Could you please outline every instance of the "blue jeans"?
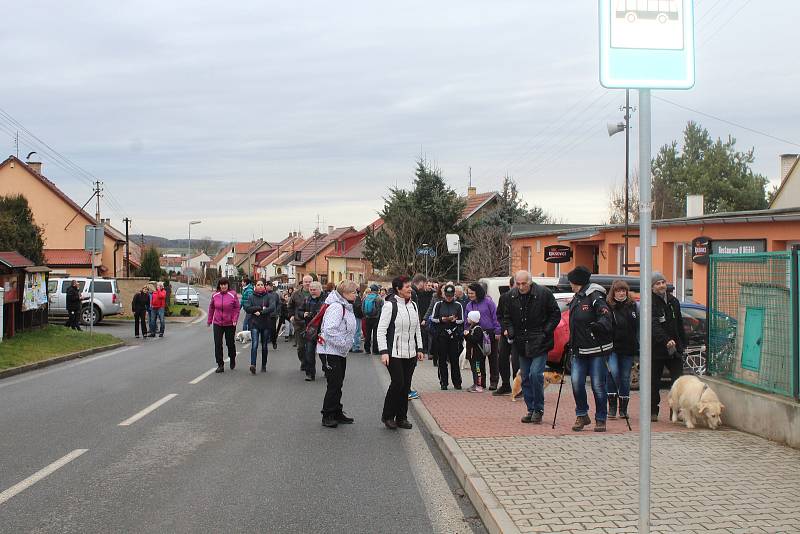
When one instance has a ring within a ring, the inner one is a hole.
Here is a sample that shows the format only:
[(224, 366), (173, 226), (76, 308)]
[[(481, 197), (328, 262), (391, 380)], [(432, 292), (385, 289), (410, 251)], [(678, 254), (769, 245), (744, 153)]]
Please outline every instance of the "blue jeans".
[(250, 326), (251, 318), (251, 314), (247, 313), (246, 312), (243, 322), (243, 330), (245, 331), (249, 331), (251, 330)]
[(587, 374), (591, 377), (591, 385), (595, 402), (595, 420), (604, 422), (607, 418), (607, 404), (606, 381), (607, 369), (605, 365), (605, 358), (601, 356), (580, 356), (576, 355), (572, 357), (571, 380), (573, 393), (576, 404), (576, 416), (587, 416), (589, 409), (585, 385)]
[(634, 355), (624, 355), (613, 352), (609, 357), (608, 361), (611, 372), (607, 378), (607, 385), (606, 390), (608, 394), (617, 394), (622, 398), (629, 398), (630, 394), (630, 381), (631, 371), (634, 359)]
[(538, 411), (544, 413), (544, 379), (543, 374), (545, 367), (547, 356), (545, 353), (535, 357), (529, 357), (519, 354), (519, 358), (522, 380), (521, 384), (524, 398), (529, 412)]
[(352, 351), (360, 350), (361, 346), (361, 320), (356, 318), (356, 329), (354, 334), (354, 338), (352, 347)]
[(251, 334), (251, 350), (250, 348), (251, 356), (250, 361), (251, 365), (256, 366), (257, 358), (259, 343), (262, 347), (262, 368), (266, 368), (268, 355), (268, 347), (270, 340), (270, 329), (268, 328), (260, 329), (254, 328), (250, 330)]
[(165, 328), (165, 308), (152, 308), (150, 314), (150, 319), (149, 323), (151, 336), (153, 336), (157, 333), (156, 331), (156, 325), (160, 320), (160, 329), (157, 334), (163, 335)]

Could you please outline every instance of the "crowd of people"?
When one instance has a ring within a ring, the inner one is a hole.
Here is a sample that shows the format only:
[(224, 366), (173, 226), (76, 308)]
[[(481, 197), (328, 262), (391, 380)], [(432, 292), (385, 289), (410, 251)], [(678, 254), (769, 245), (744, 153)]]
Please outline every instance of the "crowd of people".
[[(465, 390), (474, 394), (490, 390), (494, 396), (510, 395), (514, 378), (519, 375), (527, 412), (521, 423), (541, 424), (545, 412), (544, 373), (562, 313), (550, 289), (533, 282), (530, 272), (520, 271), (509, 280), (510, 288), (496, 304), (481, 283), (470, 283), (466, 288), (454, 282), (437, 282), (420, 275), (394, 278), (389, 289), (376, 284), (361, 288), (352, 280), (324, 286), (307, 274), (298, 287), (278, 292), (269, 280), (243, 281), (240, 298), (225, 278), (219, 280), (209, 306), (208, 325), (213, 327), (217, 373), (224, 372), (223, 338), (227, 347), (231, 370), (236, 366), (235, 331), (241, 310), (245, 311), (244, 329), (250, 332), (250, 372), (255, 374), (259, 347), (262, 353), (261, 372), (266, 372), (270, 344), (276, 350), (279, 336), (294, 340), (298, 361), (306, 381), (316, 381), (318, 360), (328, 384), (321, 411), (323, 426), (333, 427), (354, 422), (343, 410), (342, 395), (348, 353), (379, 355), (390, 376), (381, 419), (388, 429), (412, 428), (407, 416), (408, 402), (420, 395), (411, 387), (415, 366), (426, 359), (437, 367), (441, 390), (462, 390), (462, 372), (459, 362), (462, 352), (469, 363), (472, 385)], [(569, 305), (569, 353), (576, 418), (572, 428), (576, 432), (592, 424), (585, 385), (588, 376), (595, 403), (594, 431), (605, 432), (607, 418), (628, 417), (632, 365), (638, 352), (639, 327), (638, 306), (624, 280), (614, 281), (609, 292), (591, 281), (591, 271), (580, 265), (567, 275), (574, 295)], [(661, 375), (665, 366), (674, 380), (682, 373), (681, 356), (686, 345), (679, 302), (666, 291), (666, 279), (656, 272), (652, 279), (653, 303), (653, 398), (650, 417), (657, 421)]]
[[(157, 282), (155, 289), (153, 289), (148, 285), (143, 286), (132, 298), (131, 308), (134, 318), (134, 328), (135, 338), (140, 338), (140, 332), (143, 339), (150, 337), (164, 337), (165, 327), (165, 316), (168, 296), (163, 282)], [(73, 284), (77, 283), (73, 280)]]

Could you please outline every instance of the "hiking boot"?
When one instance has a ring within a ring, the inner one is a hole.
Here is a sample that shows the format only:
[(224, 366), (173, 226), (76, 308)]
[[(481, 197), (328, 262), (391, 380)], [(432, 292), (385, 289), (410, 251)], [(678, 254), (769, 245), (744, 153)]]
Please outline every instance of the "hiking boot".
[(224, 367), (223, 365), (219, 365), (215, 371), (215, 373), (223, 373), (224, 371)]
[(619, 417), (624, 419), (628, 419), (628, 410), (629, 398), (625, 397), (619, 397)]
[(497, 384), (495, 383), (490, 383), (488, 390), (493, 391), (497, 390)]
[(354, 419), (348, 416), (343, 412), (341, 412), (335, 416), (336, 421), (338, 421), (338, 423), (345, 424), (350, 424), (354, 423)]
[(398, 427), (397, 423), (392, 419), (382, 419), (382, 421), (387, 428), (392, 430), (396, 430)]
[(591, 424), (591, 420), (587, 414), (582, 416), (577, 416), (576, 420), (571, 429), (574, 431), (580, 431), (587, 425)]
[(413, 427), (412, 423), (411, 423), (406, 419), (402, 419), (404, 420), (396, 421), (396, 425), (398, 428), (405, 429), (412, 429)]
[(604, 420), (595, 420), (594, 432), (605, 432), (606, 430), (606, 421)]
[(543, 417), (543, 412), (536, 410), (532, 411), (529, 411), (526, 415), (522, 417), (521, 422), (526, 423), (541, 424)]
[(658, 420), (658, 413), (654, 413), (656, 414), (651, 414), (651, 422), (657, 422)]
[(255, 375), (256, 373), (256, 369), (255, 365), (250, 365), (249, 369), (251, 373), (251, 374)]
[(448, 386), (444, 384), (442, 384), (441, 386), (440, 384), (440, 389), (444, 391), (448, 390)]
[(233, 355), (229, 357), (230, 361), (230, 368), (231, 370), (235, 369), (236, 363), (236, 357), (237, 356)]
[(261, 369), (261, 373), (266, 373), (267, 371), (266, 367), (264, 366), (262, 366)]
[(511, 392), (511, 388), (507, 386), (503, 385), (493, 391), (492, 395), (494, 396), (498, 396), (509, 395)]
[(338, 422), (334, 417), (330, 416), (324, 416), (322, 419), (322, 425), (329, 428), (335, 428), (338, 426)]
[(608, 394), (608, 419), (617, 419), (617, 395), (613, 394)]

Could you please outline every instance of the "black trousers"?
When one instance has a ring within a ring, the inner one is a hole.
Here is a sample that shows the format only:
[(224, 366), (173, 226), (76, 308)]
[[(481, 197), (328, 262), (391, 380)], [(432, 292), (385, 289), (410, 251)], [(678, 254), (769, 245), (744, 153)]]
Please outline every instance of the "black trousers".
[(297, 352), (298, 359), (303, 367), (304, 368), (305, 355), (306, 351), (306, 345), (304, 336), (305, 332), (305, 323), (300, 323), (297, 321), (295, 321), (294, 326), (294, 333)]
[(676, 354), (676, 357), (668, 359), (653, 359), (651, 369), (651, 415), (656, 415), (659, 413), (660, 393), (661, 379), (664, 367), (667, 368), (670, 374), (670, 387), (682, 375), (683, 369), (683, 360), (681, 354)]
[(448, 362), (450, 365), (450, 372), (453, 385), (460, 387), (462, 382), (461, 372), (459, 365), (459, 357), (463, 347), (461, 339), (450, 339), (440, 337), (436, 339), (435, 344), (438, 354), (438, 369), (440, 384), (444, 386), (448, 386)]
[(68, 317), (66, 325), (71, 328), (75, 329), (79, 328), (80, 308), (76, 309), (72, 309), (68, 310)]
[(377, 329), (379, 318), (366, 318), (365, 322), (366, 324), (366, 329), (364, 333), (364, 344), (365, 352), (369, 353), (369, 352), (373, 351), (377, 354), (378, 350), (377, 335)]
[(391, 379), (389, 387), (386, 394), (382, 416), (382, 420), (391, 420), (402, 421), (407, 419), (408, 403), (408, 394), (410, 390), (413, 375), (417, 360), (414, 358), (400, 358), (390, 357), (388, 369)]
[(224, 335), (227, 348), (228, 348), (228, 355), (231, 360), (235, 360), (236, 349), (234, 340), (236, 325), (222, 326), (214, 324), (213, 327), (213, 331), (215, 354), (215, 359), (218, 366), (223, 366), (223, 347), (222, 343)]
[(519, 360), (517, 355), (512, 350), (512, 345), (507, 340), (505, 336), (501, 336), (498, 346), (498, 369), (502, 387), (511, 388), (513, 380), (519, 369)]
[(489, 371), (489, 384), (493, 386), (497, 386), (499, 379), (499, 358), (498, 347), (499, 343), (495, 337), (495, 333), (491, 330), (486, 330), (491, 340), (491, 352), (487, 356)]
[(323, 406), (321, 412), (324, 417), (334, 417), (342, 413), (343, 407), (341, 402), (342, 394), (342, 388), (346, 371), (346, 357), (330, 354), (320, 354), (320, 358), (326, 362), (328, 366), (323, 366), (327, 382), (327, 387), (323, 402)]
[(140, 332), (140, 324), (141, 326), (141, 335), (146, 336), (148, 332), (147, 329), (146, 310), (142, 311), (138, 311), (134, 313), (135, 332), (135, 336), (139, 336)]

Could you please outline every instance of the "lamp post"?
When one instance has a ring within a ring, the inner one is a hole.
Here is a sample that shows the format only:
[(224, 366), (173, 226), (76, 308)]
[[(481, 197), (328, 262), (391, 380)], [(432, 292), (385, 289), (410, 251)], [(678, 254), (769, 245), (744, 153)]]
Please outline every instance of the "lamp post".
[[(191, 277), (190, 279), (191, 271), (191, 267), (190, 263), (191, 257), (191, 229), (192, 225), (200, 224), (203, 221), (197, 220), (189, 222), (188, 231), (188, 239), (187, 262), (187, 296), (186, 303), (188, 307), (190, 304), (190, 297)], [(199, 305), (199, 298), (198, 300), (198, 307)]]
[(426, 280), (428, 277), (428, 252), (427, 248), (429, 247), (429, 243), (423, 243), (422, 246), (425, 250), (424, 257), (425, 255), (425, 272)]
[(629, 89), (626, 89), (625, 107), (623, 108), (625, 113), (624, 117), (624, 121), (617, 124), (608, 124), (607, 127), (609, 136), (612, 136), (620, 132), (625, 131), (625, 185), (624, 208), (625, 212), (624, 217), (624, 245), (623, 274), (628, 274), (629, 260), (629, 214), (630, 210), (629, 201), (629, 152), (630, 138), (629, 134), (630, 126), (630, 113), (631, 109), (629, 101)]

